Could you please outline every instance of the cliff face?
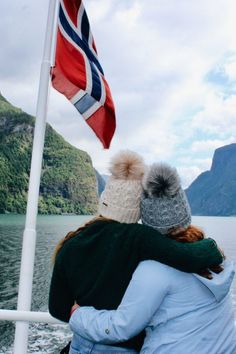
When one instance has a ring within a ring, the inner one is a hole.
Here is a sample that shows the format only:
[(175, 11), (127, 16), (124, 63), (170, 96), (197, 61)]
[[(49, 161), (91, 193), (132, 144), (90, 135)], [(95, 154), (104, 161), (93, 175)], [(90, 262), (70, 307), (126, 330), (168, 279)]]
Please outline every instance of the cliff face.
[(205, 172), (198, 176), (196, 180), (192, 183), (186, 191), (192, 210), (193, 215), (223, 216), (229, 216), (236, 215), (236, 144), (231, 144), (215, 150), (211, 170)]
[(95, 169), (95, 172), (97, 181), (97, 185), (98, 195), (100, 196), (104, 189), (105, 189), (105, 185), (106, 183), (102, 175)]
[[(68, 143), (47, 124), (45, 139), (45, 144), (41, 179), (39, 205), (39, 213), (46, 214), (70, 213), (89, 214), (96, 212), (97, 200), (97, 185), (95, 173), (92, 164), (91, 159), (87, 153), (77, 149)], [(20, 109), (14, 107), (0, 94), (0, 213), (10, 212), (21, 213), (25, 213), (26, 209), (27, 195), (30, 167), (31, 155), (35, 118), (27, 114)]]

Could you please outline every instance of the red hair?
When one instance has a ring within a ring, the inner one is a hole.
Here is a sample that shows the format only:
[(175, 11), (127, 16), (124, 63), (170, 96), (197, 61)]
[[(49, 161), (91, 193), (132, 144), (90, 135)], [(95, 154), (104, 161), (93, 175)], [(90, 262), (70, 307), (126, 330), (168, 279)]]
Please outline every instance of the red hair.
[[(186, 229), (174, 229), (169, 231), (168, 237), (174, 239), (179, 242), (194, 242), (199, 241), (204, 239), (204, 234), (202, 230), (195, 226), (191, 225)], [(210, 269), (205, 269), (201, 270), (198, 274), (208, 279), (212, 279), (213, 277), (211, 271), (216, 272), (214, 273), (219, 273), (223, 271), (223, 267), (220, 265), (216, 265), (209, 268)], [(221, 252), (224, 259), (225, 257), (222, 251)]]
[(167, 235), (171, 238), (176, 240), (180, 242), (194, 242), (205, 239), (204, 238), (204, 234), (202, 230), (195, 226), (191, 225), (186, 229), (177, 229), (170, 231), (171, 232)]

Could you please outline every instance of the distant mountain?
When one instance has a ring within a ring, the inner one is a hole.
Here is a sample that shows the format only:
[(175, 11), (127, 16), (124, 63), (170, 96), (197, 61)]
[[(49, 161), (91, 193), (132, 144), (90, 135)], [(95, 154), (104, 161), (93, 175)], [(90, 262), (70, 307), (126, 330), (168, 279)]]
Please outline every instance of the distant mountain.
[(236, 215), (236, 144), (231, 144), (217, 149), (214, 154), (211, 169), (199, 175), (186, 191), (191, 207), (193, 215), (220, 216), (229, 216)]
[[(92, 214), (96, 211), (97, 199), (97, 184), (95, 174), (90, 157), (86, 152), (79, 150), (68, 143), (47, 123), (44, 151), (39, 203), (39, 213), (46, 214), (74, 213), (83, 214)], [(35, 118), (27, 114), (20, 109), (13, 106), (0, 94), (0, 213), (12, 212), (17, 213), (25, 213), (30, 167), (33, 134)]]
[(107, 175), (103, 174), (101, 175), (105, 182), (106, 183), (110, 176), (111, 175)]
[(100, 196), (103, 191), (105, 187), (106, 182), (105, 181), (103, 177), (103, 175), (99, 174), (99, 173), (95, 168), (95, 172), (97, 181), (97, 185), (98, 195)]

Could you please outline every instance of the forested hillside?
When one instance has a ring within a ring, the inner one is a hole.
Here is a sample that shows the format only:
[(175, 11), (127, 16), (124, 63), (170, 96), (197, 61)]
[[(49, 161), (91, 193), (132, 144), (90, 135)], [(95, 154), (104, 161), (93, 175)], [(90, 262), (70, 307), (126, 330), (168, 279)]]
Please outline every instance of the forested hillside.
[[(84, 214), (91, 214), (96, 211), (97, 199), (97, 185), (95, 173), (90, 157), (86, 152), (79, 150), (68, 143), (47, 123), (40, 190), (39, 212), (43, 214), (73, 213)], [(25, 213), (26, 207), (32, 145), (35, 118), (27, 114), (20, 109), (13, 106), (0, 94), (0, 213), (12, 212), (17, 213)]]

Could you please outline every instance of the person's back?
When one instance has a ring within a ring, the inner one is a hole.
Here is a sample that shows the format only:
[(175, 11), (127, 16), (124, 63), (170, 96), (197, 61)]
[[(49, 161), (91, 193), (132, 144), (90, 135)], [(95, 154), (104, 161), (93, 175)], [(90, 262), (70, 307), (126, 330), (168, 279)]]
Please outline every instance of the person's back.
[[(116, 311), (97, 311), (91, 307), (83, 307), (75, 309), (70, 320), (70, 325), (74, 333), (94, 342), (112, 343), (130, 338), (145, 327), (146, 337), (141, 352), (143, 354), (236, 354), (236, 334), (233, 315), (233, 311), (229, 293), (234, 273), (232, 264), (227, 262), (221, 267), (212, 267), (213, 273), (204, 271), (200, 273), (212, 280), (192, 274), (181, 272), (160, 263), (152, 261), (146, 261), (139, 264), (126, 291), (121, 303)], [(144, 191), (141, 200), (142, 221), (145, 225), (149, 225), (163, 234), (163, 239), (174, 238), (180, 244), (199, 244), (204, 237), (204, 233), (199, 229), (191, 224), (191, 213), (189, 205), (183, 190), (176, 170), (164, 164), (154, 164), (149, 170), (143, 181)], [(172, 259), (176, 258), (176, 253), (172, 251)]]
[(213, 279), (209, 280), (200, 276), (179, 271), (168, 266), (155, 261), (148, 260), (140, 263), (135, 271), (121, 303), (116, 311), (98, 311), (91, 307), (81, 307), (74, 312), (70, 321), (70, 325), (73, 331), (86, 339), (108, 344), (121, 341), (131, 337), (137, 333), (145, 326), (146, 336), (140, 354), (236, 354), (236, 331), (234, 321), (233, 310), (229, 291), (234, 275), (233, 264), (229, 262), (224, 262), (224, 270), (218, 274), (214, 274)]
[(158, 262), (152, 261), (145, 261), (140, 264), (134, 275), (136, 282), (140, 275), (142, 279), (145, 279), (143, 286), (147, 286), (148, 282), (152, 283), (148, 291), (153, 291), (157, 288), (165, 289), (166, 293), (160, 306), (146, 327), (146, 338), (141, 353), (176, 354), (184, 353), (189, 354), (236, 354), (236, 332), (234, 322), (231, 299), (229, 291), (234, 275), (233, 264), (230, 262), (225, 262), (223, 272), (214, 275), (212, 280), (201, 277), (197, 275), (184, 273)]

